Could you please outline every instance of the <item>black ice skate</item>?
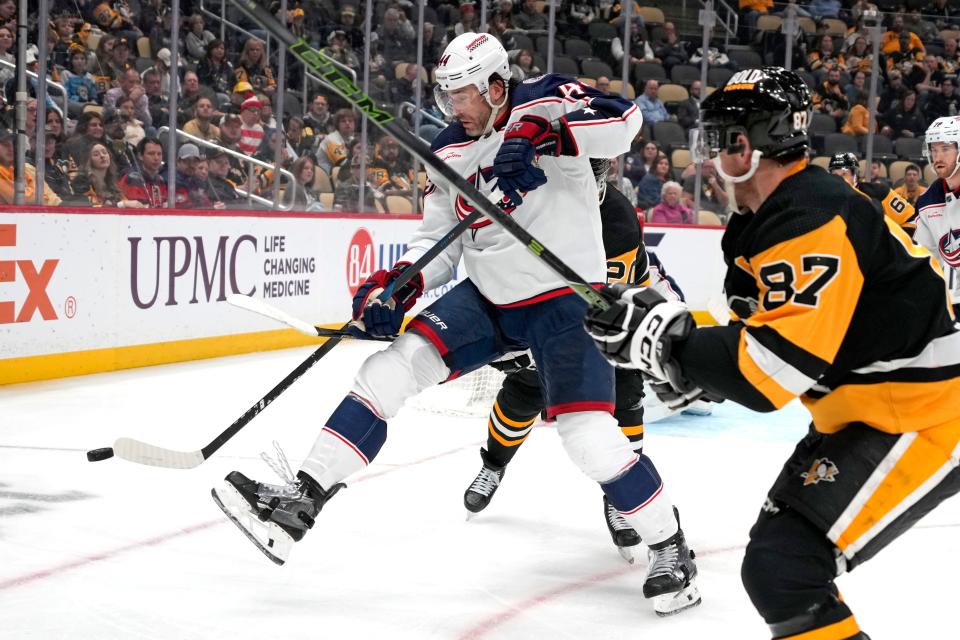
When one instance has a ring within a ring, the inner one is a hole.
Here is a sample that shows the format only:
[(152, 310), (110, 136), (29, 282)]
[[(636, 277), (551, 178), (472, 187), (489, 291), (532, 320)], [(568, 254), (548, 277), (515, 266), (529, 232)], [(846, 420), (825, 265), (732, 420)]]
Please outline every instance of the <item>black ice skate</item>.
[(294, 476), (285, 457), (278, 447), (279, 463), (276, 463), (264, 454), (263, 458), (287, 482), (282, 485), (264, 484), (248, 478), (238, 471), (233, 471), (226, 476), (223, 485), (211, 490), (212, 497), (218, 506), (270, 560), (281, 566), (286, 561), (294, 542), (301, 540), (314, 523), (314, 519), (328, 500), (345, 485), (341, 482), (325, 491), (309, 476), (302, 472)]
[(653, 599), (655, 612), (661, 616), (671, 615), (701, 603), (701, 597), (695, 581), (698, 571), (694, 561), (695, 555), (687, 546), (682, 530), (678, 530), (674, 536), (660, 543), (650, 545), (649, 550), (650, 564), (643, 588), (644, 598)]
[(479, 473), (464, 494), (464, 504), (468, 512), (469, 519), (487, 507), (498, 487), (505, 473), (505, 467), (495, 464), (486, 450), (481, 448), (481, 456), (483, 465)]
[(640, 544), (641, 538), (637, 533), (626, 521), (616, 508), (609, 501), (604, 494), (603, 500), (605, 520), (611, 537), (621, 556), (632, 565), (635, 560), (635, 547)]

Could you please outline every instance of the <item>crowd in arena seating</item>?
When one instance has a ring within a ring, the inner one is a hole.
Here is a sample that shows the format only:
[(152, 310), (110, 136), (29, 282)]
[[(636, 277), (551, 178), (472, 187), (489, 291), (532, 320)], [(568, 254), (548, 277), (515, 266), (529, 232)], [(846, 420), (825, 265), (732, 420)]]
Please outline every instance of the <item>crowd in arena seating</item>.
[[(306, 79), (301, 66), (289, 55), (280, 79), (277, 44), (229, 4), (226, 17), (245, 31), (227, 28), (220, 39), (219, 3), (182, 0), (177, 69), (172, 69), (172, 14), (168, 0), (51, 0), (47, 76), (66, 87), (66, 110), (55, 90), (47, 91), (43, 163), (46, 185), (44, 201), (97, 206), (163, 207), (168, 199), (168, 163), (175, 165), (175, 206), (205, 208), (250, 207), (247, 192), (273, 201), (276, 157), (281, 157), (281, 194), (297, 208), (394, 212), (417, 210), (410, 198), (423, 179), (397, 141), (370, 128), (367, 148), (360, 143), (358, 116), (343, 99)], [(951, 0), (797, 0), (789, 5), (800, 26), (789, 48), (783, 25), (788, 5), (765, 0), (731, 1), (740, 26), (731, 36), (719, 28), (704, 52), (695, 8), (664, 0), (633, 5), (629, 22), (617, 0), (567, 0), (557, 3), (553, 69), (604, 91), (627, 92), (643, 112), (645, 124), (631, 152), (613, 164), (607, 179), (656, 222), (683, 224), (724, 220), (731, 211), (723, 185), (709, 161), (704, 162), (698, 211), (693, 210), (697, 185), (688, 149), (688, 132), (697, 126), (699, 99), (743, 67), (782, 63), (790, 47), (793, 66), (811, 86), (816, 109), (810, 128), (817, 157), (844, 150), (863, 154), (866, 135), (873, 128), (877, 180), (890, 180), (913, 202), (925, 185), (921, 138), (929, 122), (960, 109), (957, 75), (960, 68), (960, 8)], [(279, 2), (271, 7), (292, 31), (359, 76), (369, 73), (371, 97), (395, 113), (401, 104), (421, 102), (425, 114), (419, 134), (429, 142), (439, 131), (443, 119), (429, 91), (433, 68), (450, 38), (468, 31), (487, 31), (503, 42), (518, 81), (547, 71), (549, 5), (542, 0), (487, 0), (485, 25), (480, 24), (481, 8), (471, 0), (429, 0), (424, 9), (422, 67), (417, 65), (417, 6), (409, 0), (376, 0), (369, 43), (364, 37), (365, 3), (358, 0), (288, 0), (286, 16), (279, 16)], [(5, 128), (0, 133), (0, 201), (12, 203), (12, 137), (16, 83), (13, 69), (1, 63), (16, 63), (17, 13), (15, 0), (0, 0), (0, 82), (3, 86)], [(35, 192), (36, 79), (30, 81), (26, 132), (29, 138), (28, 201)], [(877, 11), (882, 26), (876, 103), (868, 104), (873, 54), (868, 27)], [(161, 129), (171, 124), (171, 86), (177, 85), (175, 124), (188, 135), (171, 151)], [(37, 24), (30, 24), (26, 68), (38, 71)], [(707, 85), (702, 87), (699, 64), (708, 59)], [(243, 162), (245, 157), (261, 160), (266, 167)], [(362, 182), (365, 202), (358, 203)]]

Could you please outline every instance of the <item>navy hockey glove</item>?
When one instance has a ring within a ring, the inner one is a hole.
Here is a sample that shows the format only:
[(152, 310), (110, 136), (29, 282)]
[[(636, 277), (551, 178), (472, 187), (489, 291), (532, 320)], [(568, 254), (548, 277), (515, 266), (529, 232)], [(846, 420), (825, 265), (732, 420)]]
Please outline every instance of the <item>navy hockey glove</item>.
[(494, 160), (493, 173), (498, 179), (497, 186), (505, 195), (514, 207), (522, 203), (522, 197), (519, 192), (529, 192), (546, 183), (546, 174), (534, 163), (536, 155), (545, 155), (556, 156), (560, 155), (561, 139), (560, 134), (554, 130), (550, 122), (538, 116), (526, 116), (509, 125), (504, 134), (504, 140)]
[(614, 365), (623, 368), (639, 369), (645, 378), (651, 381), (651, 387), (664, 404), (671, 409), (679, 409), (704, 396), (704, 391), (685, 378), (678, 362), (672, 355), (673, 345), (687, 339), (695, 328), (695, 322), (684, 304), (676, 301), (668, 301), (651, 288), (615, 284), (603, 288), (602, 293), (612, 305), (604, 312), (592, 306), (584, 320), (585, 328), (605, 358)]
[(354, 325), (369, 335), (376, 337), (389, 337), (398, 335), (405, 313), (411, 309), (423, 292), (424, 282), (422, 274), (418, 274), (407, 283), (394, 292), (386, 302), (381, 302), (378, 296), (409, 267), (409, 263), (397, 263), (391, 271), (380, 270), (372, 274), (359, 288), (354, 296), (352, 305)]

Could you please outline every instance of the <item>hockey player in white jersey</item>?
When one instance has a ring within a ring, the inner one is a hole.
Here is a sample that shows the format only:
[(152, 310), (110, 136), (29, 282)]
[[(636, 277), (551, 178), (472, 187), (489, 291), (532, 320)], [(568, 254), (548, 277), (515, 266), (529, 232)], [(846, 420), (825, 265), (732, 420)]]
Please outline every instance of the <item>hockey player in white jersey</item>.
[[(476, 224), (383, 305), (376, 296), (473, 208), (467, 200), (428, 168), (423, 220), (402, 258), (389, 270), (376, 271), (359, 289), (353, 301), (354, 319), (373, 337), (398, 334), (404, 314), (423, 292), (448, 282), (462, 256), (469, 277), (412, 320), (407, 329), (388, 348), (369, 357), (362, 366), (349, 393), (329, 417), (296, 476), (283, 486), (258, 483), (235, 470), (213, 494), (228, 517), (272, 560), (280, 565), (345, 479), (366, 467), (386, 440), (387, 422), (407, 399), (423, 389), (470, 372), (508, 352), (530, 349), (539, 367), (549, 416), (556, 417), (558, 433), (569, 456), (603, 491), (653, 551), (643, 592), (662, 616), (699, 603), (694, 560), (657, 470), (647, 456), (636, 454), (613, 418), (614, 398), (613, 371), (580, 327), (586, 304), (508, 233), (486, 219)], [(574, 270), (599, 287), (605, 281), (606, 264), (601, 234), (598, 195), (589, 157), (612, 157), (625, 152), (643, 123), (638, 108), (629, 101), (595, 91), (570, 78), (550, 75), (512, 83), (505, 49), (490, 35), (467, 33), (452, 40), (437, 65), (436, 101), (442, 110), (458, 119), (435, 138), (432, 151), (484, 192), (502, 191), (504, 210)]]
[(960, 116), (945, 116), (935, 120), (926, 131), (924, 145), (924, 156), (933, 166), (938, 179), (932, 183), (916, 202), (917, 217), (914, 241), (929, 250), (937, 259), (944, 272), (955, 313), (960, 311), (960, 224), (960, 201), (957, 194), (960, 189)]

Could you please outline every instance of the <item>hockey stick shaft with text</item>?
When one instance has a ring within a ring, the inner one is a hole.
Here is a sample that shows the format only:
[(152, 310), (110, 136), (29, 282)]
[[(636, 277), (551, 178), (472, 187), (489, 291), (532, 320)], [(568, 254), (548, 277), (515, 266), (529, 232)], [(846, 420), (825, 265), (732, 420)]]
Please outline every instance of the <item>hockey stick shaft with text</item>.
[(404, 149), (447, 181), (489, 219), (500, 225), (543, 262), (577, 294), (592, 306), (607, 310), (609, 304), (605, 298), (571, 268), (536, 239), (510, 216), (503, 212), (476, 188), (440, 159), (421, 141), (398, 122), (392, 114), (377, 106), (376, 102), (362, 91), (352, 79), (331, 63), (326, 55), (310, 46), (305, 39), (296, 37), (287, 29), (264, 7), (255, 0), (229, 0), (264, 29), (286, 45), (288, 51), (320, 76), (328, 87), (353, 104), (374, 124), (395, 138)]
[[(123, 459), (144, 465), (182, 469), (194, 468), (212, 455), (287, 389), (300, 377), (339, 343), (343, 336), (339, 335), (330, 338), (225, 430), (200, 450), (187, 452), (168, 449), (130, 438), (120, 438), (113, 445), (114, 454)], [(422, 271), (424, 267), (441, 253), (472, 224), (480, 219), (482, 212), (475, 210), (451, 229), (410, 266), (402, 271), (399, 277), (387, 286), (379, 298), (385, 302), (397, 288), (401, 287)], [(301, 325), (312, 326), (287, 314), (287, 318)], [(346, 332), (349, 323), (339, 329), (340, 333)], [(294, 326), (302, 331), (305, 326)]]

